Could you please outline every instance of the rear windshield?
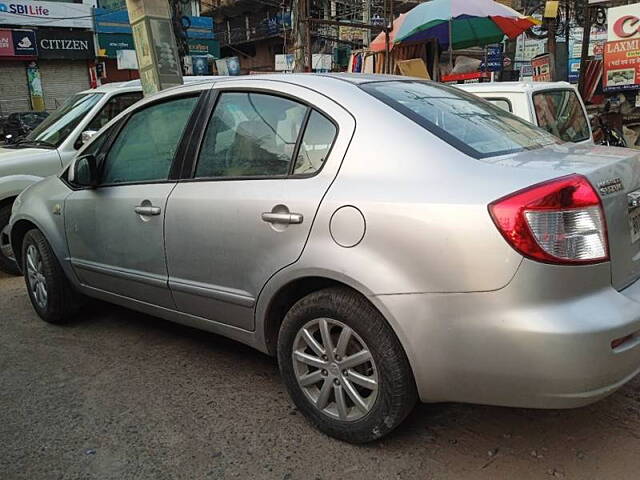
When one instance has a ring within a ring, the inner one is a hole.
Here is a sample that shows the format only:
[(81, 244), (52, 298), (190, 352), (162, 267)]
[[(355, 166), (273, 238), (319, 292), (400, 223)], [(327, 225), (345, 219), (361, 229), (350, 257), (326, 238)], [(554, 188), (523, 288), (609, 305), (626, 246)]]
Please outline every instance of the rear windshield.
[(575, 91), (567, 89), (538, 92), (534, 94), (533, 99), (538, 125), (558, 137), (565, 141), (574, 142), (580, 142), (590, 139), (590, 134), (589, 125), (580, 101)]
[(454, 147), (475, 158), (482, 158), (540, 148), (547, 145), (558, 143), (558, 139), (541, 129), (471, 94), (449, 86), (431, 82), (415, 81), (390, 81), (388, 82), (374, 82), (361, 85), (364, 90), (417, 123)]

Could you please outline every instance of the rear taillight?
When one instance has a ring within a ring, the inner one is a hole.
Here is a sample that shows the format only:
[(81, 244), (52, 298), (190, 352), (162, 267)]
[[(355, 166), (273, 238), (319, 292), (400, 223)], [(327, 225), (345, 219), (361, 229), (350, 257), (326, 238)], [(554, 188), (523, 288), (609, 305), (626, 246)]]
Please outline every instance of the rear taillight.
[(511, 246), (524, 255), (533, 259), (545, 262), (562, 264), (571, 263), (595, 263), (608, 260), (608, 250), (606, 224), (600, 198), (588, 180), (583, 176), (575, 174), (538, 184), (519, 191), (495, 201), (489, 205), (489, 211), (497, 227)]

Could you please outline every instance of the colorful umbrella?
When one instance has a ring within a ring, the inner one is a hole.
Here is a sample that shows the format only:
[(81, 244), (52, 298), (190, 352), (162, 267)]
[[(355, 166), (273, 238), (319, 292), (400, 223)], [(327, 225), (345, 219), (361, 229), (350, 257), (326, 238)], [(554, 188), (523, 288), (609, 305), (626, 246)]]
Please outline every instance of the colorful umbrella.
[(443, 48), (460, 49), (476, 46), (481, 46), (501, 42), (506, 36), (513, 38), (539, 22), (529, 17), (523, 16), (516, 11), (504, 5), (491, 0), (430, 0), (417, 6), (408, 12), (395, 34), (395, 43), (419, 42), (435, 38)]
[[(386, 51), (386, 45), (385, 32), (382, 32), (370, 43), (369, 48), (375, 52)], [(406, 16), (406, 14), (400, 14), (393, 22), (392, 29), (389, 33), (389, 40), (390, 48), (393, 48), (394, 38), (395, 40), (395, 34), (403, 23)]]

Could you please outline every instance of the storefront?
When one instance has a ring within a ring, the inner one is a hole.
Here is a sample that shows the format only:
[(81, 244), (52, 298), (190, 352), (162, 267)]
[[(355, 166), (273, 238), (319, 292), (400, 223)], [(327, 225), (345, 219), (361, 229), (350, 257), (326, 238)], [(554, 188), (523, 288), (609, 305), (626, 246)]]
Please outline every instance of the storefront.
[(31, 104), (27, 78), (26, 65), (31, 61), (35, 60), (36, 56), (35, 34), (33, 30), (21, 29), (0, 29), (0, 90), (2, 94), (0, 98), (0, 117), (13, 112), (31, 110)]
[[(70, 96), (90, 86), (90, 74), (95, 56), (95, 47), (93, 37), (93, 8), (89, 5), (64, 2), (54, 2), (23, 0), (15, 0), (0, 3), (0, 90), (2, 94), (0, 101), (0, 115), (27, 110), (55, 110)], [(30, 12), (25, 15), (18, 12)]]
[(90, 88), (89, 71), (95, 57), (95, 48), (92, 32), (80, 31), (68, 31), (57, 29), (40, 29), (36, 31), (38, 54), (38, 63), (44, 96), (46, 110), (55, 110), (68, 98), (75, 93)]

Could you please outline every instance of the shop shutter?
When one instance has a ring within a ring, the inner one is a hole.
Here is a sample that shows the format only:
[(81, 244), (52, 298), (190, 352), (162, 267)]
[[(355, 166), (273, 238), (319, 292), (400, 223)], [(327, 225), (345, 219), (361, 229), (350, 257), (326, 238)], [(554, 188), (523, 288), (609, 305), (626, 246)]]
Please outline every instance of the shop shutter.
[(21, 61), (0, 61), (0, 117), (3, 117), (11, 113), (15, 112), (31, 110), (25, 63)]
[(43, 60), (38, 62), (40, 73), (46, 109), (48, 111), (53, 111), (63, 104), (66, 99), (72, 95), (89, 88), (89, 74), (87, 61)]

